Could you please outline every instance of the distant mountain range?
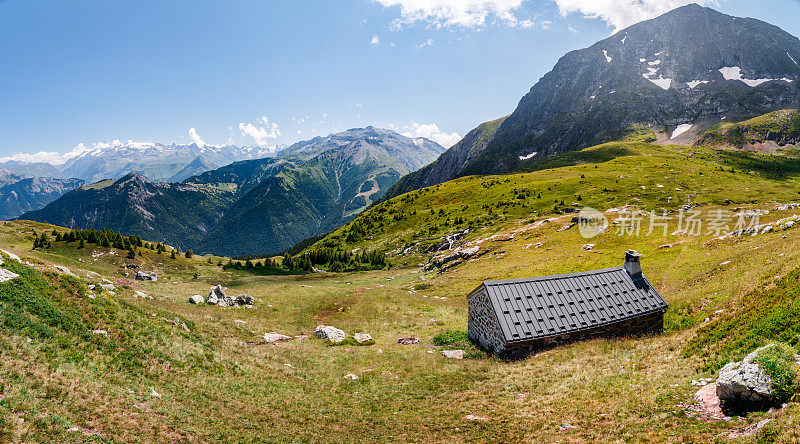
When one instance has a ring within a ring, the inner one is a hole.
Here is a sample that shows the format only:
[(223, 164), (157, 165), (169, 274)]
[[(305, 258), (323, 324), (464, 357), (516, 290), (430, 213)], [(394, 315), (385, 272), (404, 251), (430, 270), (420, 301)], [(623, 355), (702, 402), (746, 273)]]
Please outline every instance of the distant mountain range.
[(79, 179), (59, 179), (43, 177), (24, 177), (0, 168), (0, 220), (8, 220), (19, 216), (25, 212), (38, 209), (57, 199), (67, 192), (83, 185), (85, 182)]
[(568, 53), (522, 98), (514, 112), (506, 118), (481, 125), (445, 153), (432, 165), (403, 178), (386, 196), (393, 196), (467, 175), (502, 173), (530, 169), (552, 155), (577, 150), (620, 138), (633, 126), (642, 125), (659, 130), (667, 138), (688, 130), (697, 131), (725, 120), (734, 121), (755, 117), (775, 110), (797, 108), (800, 103), (800, 39), (770, 24), (754, 19), (733, 17), (693, 4), (629, 27), (590, 47)]
[(443, 147), (425, 138), (412, 139), (389, 130), (369, 127), (354, 129), (296, 144), (278, 153), (278, 157), (241, 161), (188, 177), (181, 183), (155, 183), (139, 173), (130, 173), (117, 180), (111, 179), (80, 187), (39, 210), (26, 213), (20, 218), (47, 222), (71, 228), (108, 228), (196, 251), (232, 255), (271, 253), (283, 250), (306, 238), (326, 233), (352, 218), (381, 196), (401, 177), (431, 162), (444, 151)]
[[(101, 143), (91, 147), (79, 146), (69, 153), (62, 155), (52, 155), (48, 161), (30, 161), (16, 160), (15, 156), (0, 161), (0, 167), (16, 174), (35, 177), (76, 178), (91, 182), (107, 179), (117, 179), (133, 172), (143, 175), (153, 181), (182, 181), (191, 176), (238, 161), (266, 157), (272, 155), (272, 150), (256, 147), (222, 146), (189, 144), (188, 145), (131, 142), (123, 143), (116, 141), (110, 143)], [(26, 159), (37, 159), (28, 155)]]

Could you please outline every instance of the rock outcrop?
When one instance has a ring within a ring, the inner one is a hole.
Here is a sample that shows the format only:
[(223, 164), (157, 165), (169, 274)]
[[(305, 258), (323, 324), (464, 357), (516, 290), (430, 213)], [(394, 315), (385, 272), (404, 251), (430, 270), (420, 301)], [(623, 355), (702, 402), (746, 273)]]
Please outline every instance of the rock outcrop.
[(724, 366), (720, 371), (717, 383), (717, 394), (722, 401), (736, 405), (759, 404), (767, 404), (775, 401), (775, 394), (772, 387), (772, 380), (762, 367), (755, 361), (758, 354), (770, 345), (756, 350), (748, 355), (743, 361), (730, 363)]
[(319, 325), (314, 332), (315, 336), (321, 339), (325, 339), (333, 343), (338, 343), (343, 341), (346, 337), (345, 332), (341, 330), (331, 326)]

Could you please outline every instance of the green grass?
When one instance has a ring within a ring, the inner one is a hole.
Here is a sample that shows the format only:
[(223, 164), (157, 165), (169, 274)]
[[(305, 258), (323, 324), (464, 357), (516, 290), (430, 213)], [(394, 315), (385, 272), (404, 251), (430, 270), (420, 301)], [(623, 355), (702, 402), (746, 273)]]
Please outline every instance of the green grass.
[[(785, 443), (800, 441), (800, 407), (794, 403), (781, 413), (760, 412), (734, 421), (704, 422), (688, 416), (680, 405), (691, 402), (696, 389), (690, 381), (712, 376), (718, 362), (739, 356), (768, 341), (791, 343), (800, 323), (795, 314), (800, 276), (800, 228), (751, 237), (717, 239), (713, 236), (652, 235), (633, 238), (607, 233), (591, 240), (595, 249), (587, 251), (577, 229), (560, 230), (573, 217), (563, 209), (586, 204), (604, 209), (630, 204), (647, 209), (674, 209), (691, 201), (709, 210), (741, 208), (770, 210), (765, 223), (792, 215), (793, 211), (775, 211), (776, 203), (797, 200), (799, 188), (791, 151), (776, 155), (748, 153), (732, 158), (719, 151), (632, 143), (605, 145), (565, 159), (558, 169), (503, 176), (465, 178), (398, 197), (370, 208), (359, 220), (366, 232), (346, 243), (352, 224), (326, 238), (342, 248), (387, 251), (394, 266), (387, 270), (295, 275), (263, 275), (217, 267), (226, 258), (175, 258), (146, 251), (133, 262), (159, 275), (158, 282), (133, 281), (123, 252), (113, 256), (108, 248), (56, 244), (50, 249), (30, 251), (34, 230), (52, 232), (53, 226), (21, 221), (0, 224), (0, 247), (31, 259), (32, 266), (6, 262), (22, 276), (23, 293), (0, 285), (0, 303), (20, 314), (0, 326), (0, 440), (19, 442), (128, 442), (132, 441), (259, 442), (704, 442), (767, 417), (774, 420), (759, 437)], [(556, 274), (619, 266), (626, 249), (642, 252), (644, 273), (669, 303), (666, 333), (647, 337), (589, 341), (564, 346), (510, 363), (480, 353), (468, 342), (466, 294), (482, 280)], [(445, 234), (466, 228), (473, 221), (468, 240), (480, 240), (481, 255), (443, 272), (421, 270), (429, 256), (419, 251)], [(220, 284), (232, 295), (245, 293), (257, 298), (252, 310), (189, 305), (187, 298)], [(319, 323), (373, 336), (374, 346), (331, 346), (312, 335)], [(91, 300), (84, 292), (85, 282), (117, 281), (116, 295), (104, 293)], [(292, 341), (269, 345), (262, 343), (267, 331), (294, 336)], [(441, 356), (441, 349), (464, 349), (470, 359), (450, 360)], [(52, 271), (53, 264), (67, 266), (81, 278), (68, 279)], [(512, 241), (491, 240), (490, 236), (514, 230)], [(418, 345), (400, 345), (397, 339), (412, 336), (421, 339)], [(400, 247), (418, 243), (409, 255), (403, 255)], [(154, 296), (153, 300), (134, 297), (135, 290)], [(161, 318), (186, 324), (190, 332)], [(534, 228), (528, 222), (554, 219)], [(91, 333), (98, 328), (108, 332), (108, 337)], [(561, 430), (567, 422), (578, 428)]]
[(705, 131), (699, 143), (705, 145), (727, 145), (740, 148), (764, 142), (772, 135), (782, 135), (784, 141), (794, 143), (800, 139), (800, 113), (796, 110), (781, 110), (738, 123), (724, 122), (718, 124)]
[(629, 205), (645, 210), (675, 210), (688, 203), (701, 206), (746, 204), (798, 200), (798, 180), (800, 176), (800, 155), (792, 150), (779, 155), (750, 152), (734, 153), (703, 148), (665, 147), (636, 142), (608, 144), (556, 157), (539, 166), (553, 169), (503, 176), (478, 176), (463, 178), (409, 193), (374, 206), (349, 223), (317, 242), (316, 246), (389, 251), (416, 244), (418, 252), (447, 234), (469, 228), (473, 239), (525, 221), (532, 221), (588, 206), (602, 210)]
[(790, 400), (800, 393), (800, 375), (794, 358), (797, 352), (795, 348), (782, 344), (777, 345), (761, 350), (756, 357), (756, 361), (770, 377), (772, 381), (772, 386), (777, 398), (778, 402), (782, 403)]
[(716, 370), (726, 363), (736, 360), (740, 360), (751, 351), (768, 343), (775, 341), (787, 343), (793, 346), (800, 344), (800, 269), (794, 269), (777, 281), (731, 301), (727, 304), (725, 316), (700, 328), (696, 337), (691, 340), (685, 351), (686, 356), (698, 355), (703, 359), (706, 370)]
[(447, 350), (464, 350), (466, 358), (486, 358), (489, 356), (477, 347), (468, 337), (467, 333), (462, 331), (448, 331), (437, 334), (433, 338), (433, 344)]

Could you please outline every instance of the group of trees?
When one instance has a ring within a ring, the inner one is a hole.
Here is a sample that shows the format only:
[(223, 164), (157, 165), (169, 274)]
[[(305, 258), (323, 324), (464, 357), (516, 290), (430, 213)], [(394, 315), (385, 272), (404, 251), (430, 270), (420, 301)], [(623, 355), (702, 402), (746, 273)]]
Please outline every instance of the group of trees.
[[(377, 269), (386, 268), (389, 264), (384, 253), (376, 251), (368, 251), (356, 253), (329, 247), (318, 247), (309, 249), (294, 257), (288, 250), (280, 260), (274, 260), (270, 258), (260, 259), (255, 258), (242, 261), (229, 260), (227, 264), (218, 263), (223, 269), (250, 270), (276, 268), (292, 271), (312, 271), (316, 266), (333, 272)], [(62, 233), (54, 229), (50, 235), (44, 232), (40, 234), (33, 231), (34, 238), (33, 249), (50, 248), (54, 242), (63, 242), (67, 244), (77, 243), (77, 248), (82, 249), (88, 244), (128, 251), (128, 258), (132, 259), (141, 255), (141, 249), (153, 250), (159, 255), (169, 250), (165, 245), (159, 243), (145, 242), (138, 236), (128, 236), (109, 230), (77, 229)], [(176, 259), (180, 251), (176, 249), (170, 249), (171, 259)], [(187, 259), (194, 256), (192, 250), (187, 250), (184, 255)], [(362, 235), (367, 231), (360, 227), (355, 229)], [(369, 221), (370, 225), (376, 221)]]
[(374, 251), (370, 252), (354, 253), (325, 247), (321, 248), (313, 248), (297, 256), (293, 256), (287, 251), (279, 261), (268, 258), (262, 260), (256, 259), (249, 259), (245, 261), (238, 261), (230, 260), (222, 269), (247, 270), (255, 270), (271, 268), (292, 271), (310, 272), (317, 267), (333, 272), (378, 269), (384, 268), (389, 265), (384, 253)]
[[(39, 249), (50, 248), (54, 242), (63, 242), (69, 244), (77, 243), (77, 248), (81, 249), (85, 248), (86, 244), (92, 244), (106, 248), (114, 248), (128, 251), (127, 257), (132, 259), (141, 254), (138, 249), (146, 249), (155, 251), (160, 255), (168, 250), (166, 246), (160, 243), (145, 242), (138, 236), (126, 236), (120, 233), (110, 230), (78, 229), (72, 230), (62, 233), (54, 229), (49, 235), (44, 232), (39, 235), (34, 229), (34, 233), (33, 249)], [(171, 257), (176, 259), (176, 250), (171, 250)], [(191, 251), (187, 251), (187, 257), (191, 257)]]

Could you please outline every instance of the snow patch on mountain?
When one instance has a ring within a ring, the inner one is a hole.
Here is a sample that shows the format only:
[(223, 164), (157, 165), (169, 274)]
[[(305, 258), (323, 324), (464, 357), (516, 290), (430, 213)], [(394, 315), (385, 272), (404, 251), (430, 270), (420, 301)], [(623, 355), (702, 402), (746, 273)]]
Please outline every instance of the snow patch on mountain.
[(661, 64), (661, 60), (656, 60), (652, 62), (647, 63), (651, 66), (655, 66)]
[(690, 89), (693, 89), (701, 84), (706, 84), (710, 82), (706, 80), (695, 80), (693, 81), (687, 82), (687, 86), (688, 85)]
[(746, 79), (741, 72), (741, 67), (725, 67), (718, 70), (723, 76), (726, 80), (737, 80), (741, 81), (749, 86), (754, 87), (768, 82), (775, 81), (784, 81), (791, 84), (793, 80), (787, 78), (775, 79), (766, 78), (758, 79)]
[(609, 63), (613, 60), (612, 59), (608, 54), (607, 50), (603, 50), (603, 53), (608, 63)]
[(647, 74), (643, 74), (644, 78), (665, 90), (667, 90), (671, 87), (672, 79), (661, 76), (660, 75), (658, 79), (652, 79), (647, 76)]
[(676, 138), (690, 130), (694, 126), (691, 124), (681, 124), (674, 130), (670, 138), (671, 140)]
[(628, 35), (627, 34), (621, 39), (621, 43), (624, 44), (625, 44), (626, 38), (627, 40)]
[(522, 161), (528, 160), (532, 158), (538, 154), (538, 152), (533, 152), (525, 156), (519, 156), (519, 159)]

